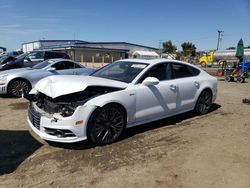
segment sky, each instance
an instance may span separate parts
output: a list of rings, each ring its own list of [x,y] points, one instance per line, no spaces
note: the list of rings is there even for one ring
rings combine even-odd
[[[54,0],[0,0],[0,46],[7,47],[10,51],[21,47],[21,43],[44,39],[49,40],[61,40],[75,39],[87,41],[104,42],[127,42],[159,48],[160,44],[165,41],[170,40],[180,51],[182,42],[193,42],[198,50],[209,50],[216,49],[218,33],[217,30],[224,30],[220,48],[224,49],[232,46],[236,46],[239,39],[243,38],[245,46],[250,46],[250,0],[211,0],[207,1],[199,0],[127,0]]]

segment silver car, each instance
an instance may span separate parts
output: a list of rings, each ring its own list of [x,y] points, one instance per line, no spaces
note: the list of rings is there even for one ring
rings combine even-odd
[[[7,94],[13,97],[21,97],[22,93],[28,93],[34,86],[39,80],[45,77],[53,75],[88,75],[95,71],[95,69],[87,68],[76,62],[66,59],[51,59],[43,62],[31,68],[12,69],[10,70],[2,71],[0,74],[0,94]]]

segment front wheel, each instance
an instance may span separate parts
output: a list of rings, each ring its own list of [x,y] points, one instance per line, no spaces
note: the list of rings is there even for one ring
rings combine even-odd
[[[208,90],[204,90],[200,95],[198,99],[194,110],[196,114],[201,115],[208,113],[212,105],[212,93]]]
[[[11,81],[8,86],[7,93],[12,97],[21,97],[23,93],[27,93],[31,90],[31,86],[30,85],[26,80],[21,79],[17,79],[12,81]]]
[[[112,105],[107,105],[101,108],[98,108],[93,114],[88,124],[88,131],[87,129],[88,134],[88,138],[96,145],[104,145],[109,144],[115,141],[119,138],[123,131],[126,124],[126,117],[124,112],[120,106],[119,105],[111,104]]]

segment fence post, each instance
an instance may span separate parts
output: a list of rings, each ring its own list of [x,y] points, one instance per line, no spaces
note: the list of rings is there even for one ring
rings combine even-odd
[[[83,64],[83,54],[81,57],[81,64]]]

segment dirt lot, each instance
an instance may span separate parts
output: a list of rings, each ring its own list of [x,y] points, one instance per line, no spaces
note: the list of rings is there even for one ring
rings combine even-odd
[[[242,84],[236,83],[227,83],[219,81],[219,92],[217,101],[213,107],[212,112],[204,116],[194,116],[190,113],[162,120],[127,130],[123,137],[120,141],[108,146],[100,147],[93,147],[89,142],[83,142],[76,144],[57,144],[52,146],[45,142],[39,141],[31,136],[26,120],[26,114],[27,102],[22,99],[16,99],[0,98],[0,187],[118,187],[161,187],[222,188],[246,188],[250,187],[250,105],[242,104],[242,99],[246,97],[250,98],[250,79],[247,83]]]

